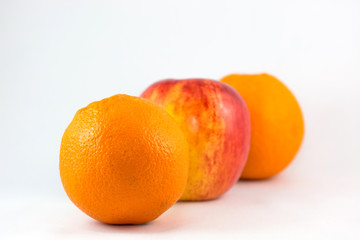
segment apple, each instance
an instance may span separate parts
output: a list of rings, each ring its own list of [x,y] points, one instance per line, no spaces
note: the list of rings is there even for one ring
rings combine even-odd
[[[181,128],[189,144],[190,161],[189,174],[187,185],[183,194],[180,200],[207,200],[214,199],[220,196],[230,189],[239,178],[245,165],[248,156],[250,143],[250,118],[248,109],[245,102],[238,92],[228,85],[217,81],[205,79],[197,79],[175,80],[170,79],[157,82],[148,87],[140,96],[149,100],[162,107],[174,118]]]

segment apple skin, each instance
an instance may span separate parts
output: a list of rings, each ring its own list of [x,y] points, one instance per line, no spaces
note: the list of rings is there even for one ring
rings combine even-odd
[[[248,109],[245,102],[236,90],[226,84],[216,81],[205,79],[197,79],[175,80],[170,79],[157,82],[148,87],[140,96],[151,101],[163,107],[176,121],[180,126],[189,144],[190,159],[189,176],[186,188],[180,200],[186,200],[190,201],[215,199],[223,194],[231,188],[239,178],[245,165],[248,156],[250,143],[250,118]]]

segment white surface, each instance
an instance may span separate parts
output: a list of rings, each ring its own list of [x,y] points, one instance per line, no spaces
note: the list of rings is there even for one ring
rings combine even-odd
[[[274,239],[305,238],[356,238],[356,226],[360,225],[359,214],[360,170],[360,126],[360,1],[282,1],[278,0],[232,1],[89,1],[1,0],[0,5],[0,147],[1,157],[0,180],[0,235],[0,239],[53,237],[68,238],[95,238],[101,236],[117,238],[124,235],[134,238],[151,237],[155,239],[163,237],[179,238],[196,235],[209,239],[230,235],[238,238],[245,237]],[[180,203],[151,224],[134,227],[114,227],[98,224],[80,212],[67,200],[61,185],[58,170],[58,158],[61,135],[77,110],[91,102],[118,93],[138,95],[152,82],[166,78],[181,78],[200,77],[218,79],[233,72],[246,73],[268,72],[278,77],[294,92],[302,107],[305,119],[306,133],[301,151],[290,168],[274,180],[261,182],[242,182],[218,201],[199,203]]]
[[[24,239],[32,238],[37,239],[98,239],[102,238],[111,239],[222,239],[230,238],[237,239],[243,238],[248,239],[356,239],[360,238],[359,225],[360,221],[359,210],[360,195],[358,191],[360,184],[355,184],[351,181],[340,179],[335,184],[331,181],[313,181],[312,179],[294,178],[283,176],[268,181],[250,182],[240,182],[229,192],[219,199],[211,201],[193,203],[189,202],[180,202],[153,222],[144,225],[132,226],[115,226],[103,224],[91,219],[78,210],[66,197],[52,198],[48,196],[9,199],[0,201],[0,209],[3,210],[0,228],[3,239],[9,239],[13,238]]]

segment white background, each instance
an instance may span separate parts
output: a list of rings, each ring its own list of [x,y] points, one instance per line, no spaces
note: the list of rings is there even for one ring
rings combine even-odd
[[[194,0],[170,1],[90,1],[0,0],[0,148],[1,156],[0,179],[0,239],[35,238],[99,239],[102,235],[108,239],[145,238],[178,238],[191,237],[217,239],[226,237],[252,239],[355,239],[360,236],[360,184],[360,1],[352,1],[284,1],[277,0],[231,1],[198,1]],[[91,102],[119,93],[138,95],[152,82],[167,78],[187,78],[196,77],[218,79],[230,73],[257,73],[266,72],[277,76],[294,92],[302,107],[305,119],[306,133],[301,150],[291,166],[276,178],[266,181],[237,183],[232,190],[218,200],[198,203],[179,203],[152,223],[140,226],[110,226],[98,223],[79,211],[67,198],[62,188],[58,170],[58,156],[62,134],[77,110]]]

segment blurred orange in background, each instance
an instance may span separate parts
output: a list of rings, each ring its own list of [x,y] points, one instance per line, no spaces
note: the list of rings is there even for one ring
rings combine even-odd
[[[304,133],[304,123],[302,113],[299,105],[293,94],[283,83],[273,76],[267,74],[247,75],[233,74],[223,78],[221,81],[230,85],[236,89],[244,99],[247,104],[250,113],[251,125],[251,136],[250,151],[247,163],[241,176],[242,179],[265,179],[274,176],[286,168],[295,156],[301,144]]]

